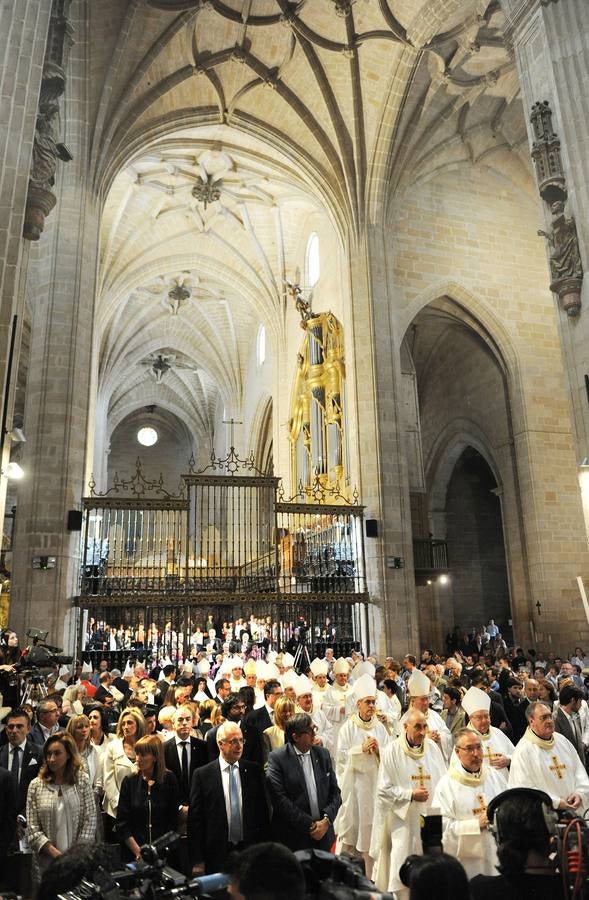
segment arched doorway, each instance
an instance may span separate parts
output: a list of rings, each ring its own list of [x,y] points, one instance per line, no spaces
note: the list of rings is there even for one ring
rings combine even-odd
[[[465,633],[485,625],[491,616],[506,629],[511,628],[511,599],[514,581],[525,584],[521,569],[523,530],[520,522],[517,468],[514,456],[508,369],[494,339],[470,312],[448,297],[442,297],[419,312],[405,336],[402,357],[406,385],[407,435],[416,582],[422,644],[443,648],[445,635],[457,626]],[[429,569],[423,561],[423,547],[431,548]],[[509,528],[504,534],[505,511],[501,504],[507,503]]]

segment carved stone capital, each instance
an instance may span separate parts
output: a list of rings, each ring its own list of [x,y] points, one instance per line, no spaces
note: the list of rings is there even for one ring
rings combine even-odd
[[[559,296],[559,300],[562,308],[569,317],[575,317],[579,314],[581,307],[581,297],[582,277],[565,277],[553,281],[550,285],[550,289]]]

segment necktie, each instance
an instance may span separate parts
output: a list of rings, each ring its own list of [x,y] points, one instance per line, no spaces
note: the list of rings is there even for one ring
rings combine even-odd
[[[302,766],[305,781],[309,798],[310,809],[310,813],[313,819],[317,821],[320,817],[318,803],[316,783],[314,777],[311,755],[310,752],[299,756]]]
[[[242,828],[237,779],[236,771],[237,764],[230,766],[229,780],[230,778],[230,809],[229,840],[231,844],[239,844],[242,839]]]
[[[13,756],[12,761],[11,772],[18,782],[19,770],[19,761],[21,749],[20,747],[13,747]]]
[[[187,796],[189,788],[188,779],[188,765],[187,742],[181,742],[182,751],[181,756],[181,779],[182,791],[185,796]]]

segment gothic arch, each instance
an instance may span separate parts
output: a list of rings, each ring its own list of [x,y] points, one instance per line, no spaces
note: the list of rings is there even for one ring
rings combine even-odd
[[[260,398],[252,423],[251,434],[251,443],[257,468],[268,474],[273,472],[273,402],[271,396],[267,395]]]

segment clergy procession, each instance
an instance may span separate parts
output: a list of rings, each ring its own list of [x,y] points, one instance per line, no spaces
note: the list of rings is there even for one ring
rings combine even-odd
[[[555,869],[551,840],[559,818],[583,817],[589,806],[589,780],[586,767],[589,727],[583,651],[578,647],[572,660],[545,659],[521,651],[465,655],[457,651],[444,660],[432,652],[382,661],[354,650],[349,658],[336,658],[330,649],[298,674],[292,654],[270,650],[264,660],[223,653],[208,656],[203,652],[181,665],[165,659],[150,671],[130,658],[124,671],[109,669],[106,655],[94,670],[88,662],[71,672],[59,668],[48,678],[44,698],[32,703],[17,696],[10,676],[18,671],[18,655],[6,643],[0,673],[3,692],[0,743],[0,878],[7,889],[12,875],[29,858],[33,892],[50,875],[54,862],[81,843],[102,843],[119,852],[121,863],[141,858],[141,847],[172,831],[180,835],[168,862],[187,877],[226,871],[233,853],[272,840],[293,851],[315,849],[353,859],[378,890],[402,900],[417,897],[418,874],[436,858],[438,884],[464,884],[451,896],[480,898],[506,889],[506,896],[567,897]],[[512,826],[517,837],[505,838]]]

